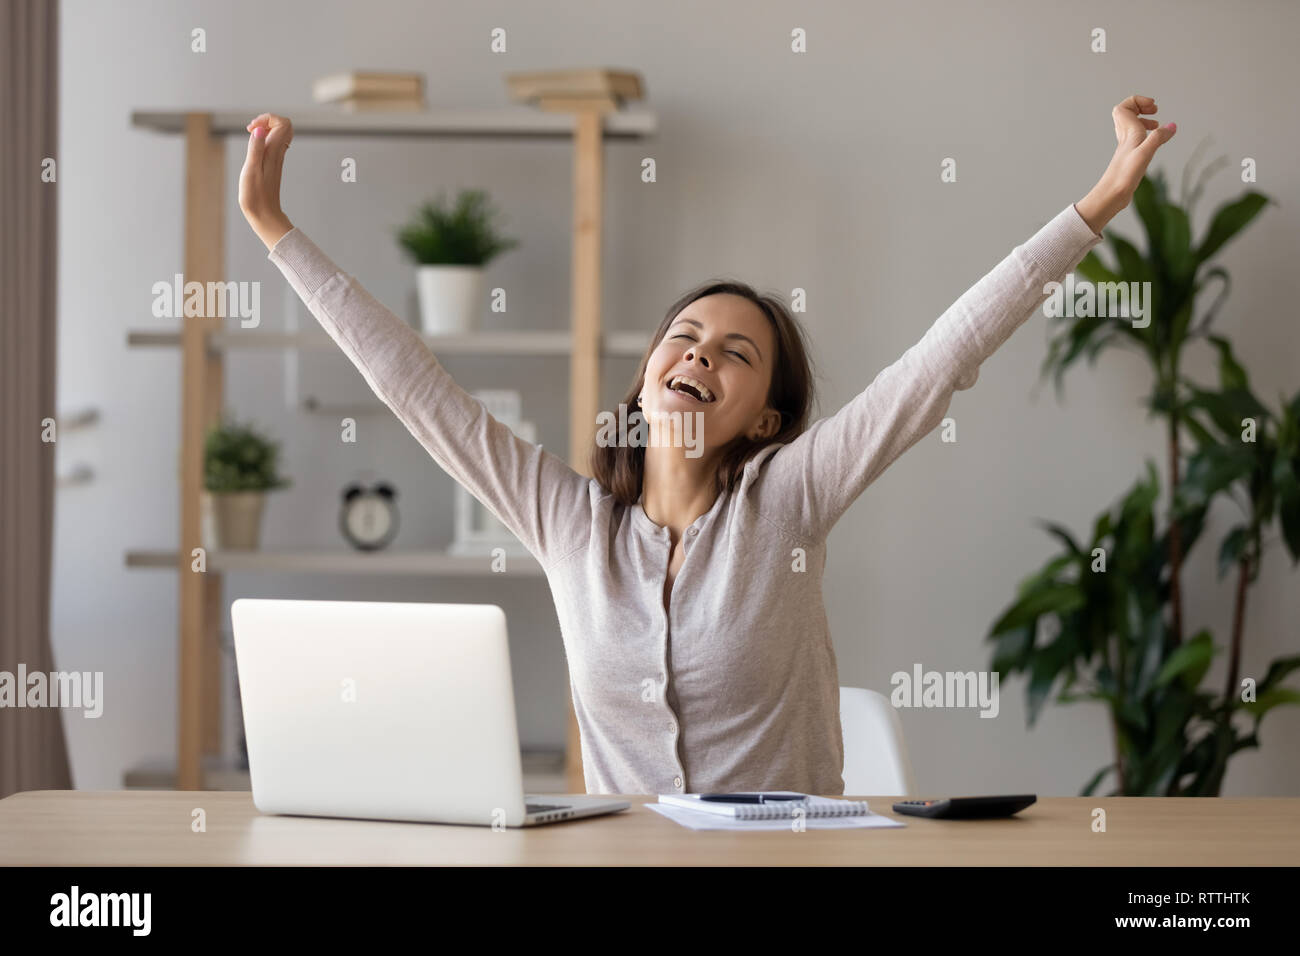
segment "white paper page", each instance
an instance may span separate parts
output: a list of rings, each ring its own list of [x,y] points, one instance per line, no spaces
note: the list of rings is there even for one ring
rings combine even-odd
[[[765,820],[744,820],[658,803],[646,803],[646,807],[693,830],[725,830],[788,831],[792,830],[792,820],[788,818]],[[902,827],[906,824],[878,814],[870,813],[865,815],[845,817],[806,817],[802,824],[809,829],[884,828]]]

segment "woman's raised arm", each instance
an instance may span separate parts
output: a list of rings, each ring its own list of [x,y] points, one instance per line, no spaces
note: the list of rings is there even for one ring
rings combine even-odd
[[[1046,283],[1060,282],[1101,239],[1100,230],[1116,213],[1128,205],[1156,149],[1175,135],[1174,123],[1163,127],[1143,115],[1156,112],[1152,98],[1132,95],[1112,110],[1118,146],[1106,172],[1085,198],[1066,207],[956,300],[916,343],[835,414],[814,423],[804,434],[771,454],[751,492],[756,509],[795,536],[813,541],[823,537],[862,491],[895,460],[943,421],[955,391],[973,387],[982,364],[1038,309],[1047,296]]]
[[[551,453],[518,437],[450,377],[415,330],[370,295],[356,280],[336,266],[280,209],[279,193],[284,156],[293,134],[289,119],[264,113],[251,122],[249,148],[240,179],[240,207],[274,262],[318,321],[357,368],[373,391],[396,415],[439,465],[495,514],[546,567],[581,544],[590,530],[589,481]]]

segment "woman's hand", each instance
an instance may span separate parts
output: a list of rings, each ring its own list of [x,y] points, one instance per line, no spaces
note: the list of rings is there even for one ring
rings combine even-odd
[[[269,251],[281,237],[294,228],[280,207],[280,186],[284,156],[293,135],[292,123],[288,118],[264,112],[248,123],[250,135],[245,163],[241,171],[239,183],[239,205],[250,225]]]
[[[1133,195],[1157,149],[1174,136],[1178,127],[1172,122],[1162,127],[1156,121],[1140,114],[1155,114],[1157,107],[1153,98],[1134,94],[1113,108],[1112,114],[1118,145],[1106,171],[1086,197],[1075,204],[1075,208],[1095,233],[1099,234],[1106,223],[1131,202]]]

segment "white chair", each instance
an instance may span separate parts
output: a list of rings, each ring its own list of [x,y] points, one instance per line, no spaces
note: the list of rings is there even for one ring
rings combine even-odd
[[[846,795],[910,796],[917,793],[898,715],[885,696],[869,689],[840,686],[840,712],[844,749],[843,775]]]

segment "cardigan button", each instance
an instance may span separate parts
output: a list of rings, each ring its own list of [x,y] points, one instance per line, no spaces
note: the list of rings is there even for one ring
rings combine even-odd
[[[682,787],[682,780],[680,776],[675,777],[673,782],[675,787],[679,789]]]
[[[697,535],[699,530],[693,526],[689,528],[687,533],[692,536]]]

